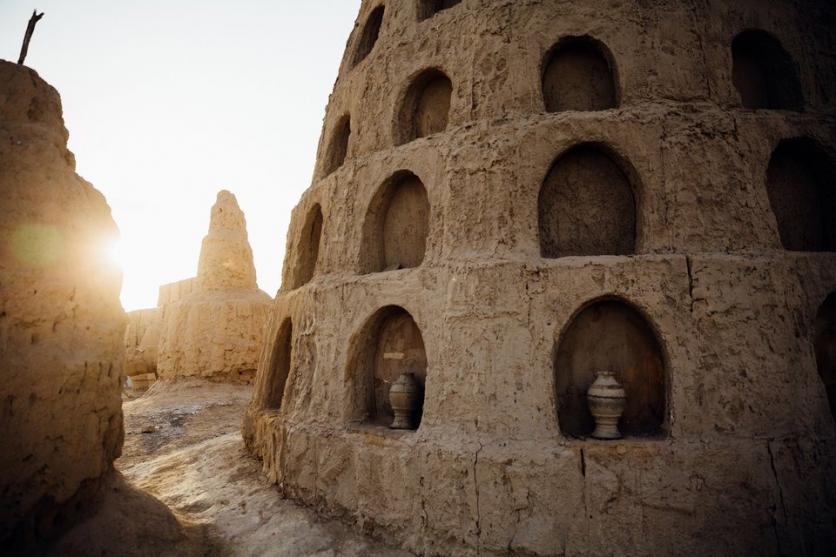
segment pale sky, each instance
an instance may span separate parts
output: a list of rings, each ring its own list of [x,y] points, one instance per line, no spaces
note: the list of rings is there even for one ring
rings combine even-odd
[[[61,92],[70,148],[76,156],[78,173],[105,194],[122,234],[118,254],[124,273],[122,301],[126,310],[155,306],[158,286],[196,274],[201,239],[207,231],[210,208],[219,189],[232,190],[245,214],[260,287],[272,296],[278,289],[291,210],[310,183],[323,116],[345,46],[361,0],[0,0],[0,58],[16,62],[27,22],[34,7],[46,14],[37,26],[25,63]]]

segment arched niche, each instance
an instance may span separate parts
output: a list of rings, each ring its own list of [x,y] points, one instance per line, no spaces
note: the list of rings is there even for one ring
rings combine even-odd
[[[597,40],[586,36],[563,38],[546,55],[542,75],[542,89],[546,112],[577,111],[596,111],[617,107],[618,97],[614,67],[611,56],[607,48]]]
[[[311,280],[315,272],[320,248],[323,223],[322,207],[317,203],[309,210],[302,228],[300,240],[297,249],[291,289],[295,289],[302,286]]]
[[[653,329],[643,315],[630,305],[618,299],[602,299],[589,304],[576,314],[560,337],[554,356],[554,362],[557,414],[561,430],[566,436],[583,437],[590,435],[594,428],[594,421],[589,410],[586,394],[598,371],[614,371],[627,394],[625,411],[619,423],[619,429],[624,436],[653,436],[662,433],[665,422],[667,390],[667,377],[662,349]]]
[[[767,170],[766,183],[769,202],[777,223],[781,243],[785,249],[795,251],[836,251],[836,168],[825,152],[812,140],[804,138],[782,141],[772,154]]]
[[[330,174],[339,168],[344,164],[348,151],[351,129],[350,116],[345,114],[338,122],[332,133],[327,149],[325,160],[324,170],[326,175]]]
[[[380,4],[368,16],[355,51],[352,66],[353,67],[363,61],[372,51],[378,39],[384,16],[385,6]]]
[[[414,429],[419,427],[423,412],[424,389],[427,375],[427,359],[422,334],[411,315],[404,309],[398,306],[387,306],[377,311],[365,324],[354,340],[351,375],[354,388],[354,405],[353,412],[354,420],[389,427],[394,417],[389,398],[389,389],[402,373],[412,372],[420,388],[418,409],[412,417]]]
[[[398,114],[395,133],[396,143],[400,145],[416,139],[444,131],[447,127],[453,87],[450,79],[442,72],[436,69],[432,69],[423,72],[416,77],[409,86],[403,99]]]
[[[832,416],[836,421],[836,292],[832,292],[826,299],[819,309],[815,318],[814,344],[818,373],[825,387]]]
[[[450,8],[459,4],[462,0],[418,0],[418,17],[419,21],[430,18],[440,11]]]
[[[420,178],[408,171],[400,171],[388,179],[379,189],[373,198],[367,213],[364,225],[360,269],[362,273],[369,273],[415,267],[420,266],[424,258],[429,227],[430,207],[426,190]]]
[[[775,37],[761,30],[748,30],[740,33],[732,41],[733,70],[732,75],[733,83],[739,93],[743,107],[751,109],[777,109],[802,110],[804,103],[796,65],[790,56]]]
[[[268,375],[265,382],[264,405],[267,409],[277,410],[281,408],[286,384],[291,365],[292,351],[292,322],[290,318],[285,318],[279,328],[273,344],[268,370]]]
[[[582,144],[571,149],[559,156],[553,164],[541,187],[538,200],[539,239],[542,257],[550,258],[569,256],[620,255],[635,253],[636,231],[636,202],[631,182],[621,165],[603,147],[592,144]]]

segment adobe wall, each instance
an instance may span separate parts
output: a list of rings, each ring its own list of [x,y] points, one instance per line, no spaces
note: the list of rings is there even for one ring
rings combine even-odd
[[[824,2],[582,2],[467,0],[420,21],[413,0],[364,1],[326,113],[314,180],[294,211],[288,235],[282,287],[276,298],[243,433],[248,448],[263,460],[265,473],[290,496],[421,554],[541,555],[660,554],[828,554],[836,518],[836,428],[816,359],[816,315],[836,285],[836,252],[785,250],[766,185],[771,156],[785,140],[805,137],[836,161],[836,42],[828,29],[836,15]],[[606,442],[565,433],[558,418],[556,354],[576,315],[600,300],[618,300],[642,317],[655,334],[664,366],[664,416],[656,434]],[[632,186],[636,234],[627,255],[544,256],[539,214],[540,193],[556,159],[578,145],[592,145],[615,161]],[[422,419],[416,431],[392,431],[363,415],[362,360],[369,321],[390,305],[411,314],[423,337],[427,366]],[[425,255],[414,268],[374,273],[366,264],[368,229],[382,187],[401,171],[411,172],[423,182],[429,204]],[[612,61],[616,108],[547,113],[541,81],[546,54],[564,37],[588,36],[604,44]],[[759,28],[777,37],[796,64],[805,110],[755,110],[744,108],[732,78],[732,41],[739,32]],[[412,82],[428,69],[442,71],[453,82],[446,130],[402,144],[401,113]],[[368,16],[385,3],[378,40],[359,63],[355,55]],[[335,165],[331,145],[349,117],[351,126],[343,161]],[[596,215],[581,203],[575,215]],[[321,237],[311,222],[321,212]],[[310,281],[298,269],[312,266]]]
[[[125,316],[119,301],[122,273],[108,260],[106,247],[118,233],[104,196],[76,174],[74,157],[67,149],[68,132],[64,128],[59,94],[31,69],[0,60],[0,285],[0,401],[0,439],[0,544],[11,549],[42,541],[68,525],[87,505],[122,448],[121,382]]]
[[[190,278],[166,284],[160,286],[158,292],[158,299],[157,306],[158,308],[168,304],[174,303],[188,296],[197,289],[197,277]]]
[[[128,322],[125,335],[125,353],[124,376],[129,377],[152,374],[156,375],[157,349],[159,338],[159,313],[157,308],[144,309],[132,311],[127,313]]]
[[[158,376],[162,379],[200,377],[237,382],[252,382],[264,341],[265,328],[271,300],[267,294],[259,290],[197,292],[181,301],[160,308],[160,321],[161,325],[157,364]]]

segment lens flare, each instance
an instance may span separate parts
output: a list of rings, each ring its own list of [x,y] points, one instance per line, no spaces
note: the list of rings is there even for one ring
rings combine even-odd
[[[102,243],[102,254],[106,262],[114,266],[121,271],[123,268],[124,259],[123,258],[123,252],[120,238],[116,237],[108,237]]]
[[[18,227],[13,234],[11,242],[12,251],[21,263],[29,266],[42,267],[52,265],[63,255],[64,245],[62,235],[59,229],[53,226],[38,224],[25,224]]]

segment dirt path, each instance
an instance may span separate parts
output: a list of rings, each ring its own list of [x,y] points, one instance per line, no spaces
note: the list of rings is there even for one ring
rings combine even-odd
[[[239,429],[241,416],[250,396],[250,387],[197,382],[185,382],[174,384],[158,384],[142,397],[124,403],[126,437],[123,455],[115,464],[123,477],[115,476],[106,490],[98,513],[71,531],[53,550],[54,555],[147,555],[157,557],[170,555],[369,556],[405,556],[410,554],[382,546],[358,534],[337,521],[322,521],[312,512],[280,497],[276,489],[261,476],[259,463],[244,451]]]

